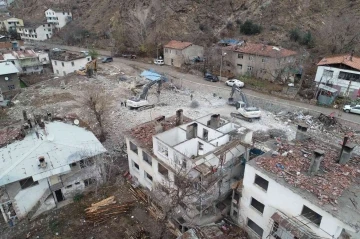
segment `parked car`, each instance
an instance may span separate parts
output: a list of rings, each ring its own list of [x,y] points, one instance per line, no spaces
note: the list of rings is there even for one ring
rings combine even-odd
[[[133,59],[136,59],[136,55],[132,54],[121,54],[121,57]]]
[[[348,113],[351,113],[360,114],[360,105],[345,105],[343,108],[344,111]]]
[[[227,81],[224,83],[228,86],[232,86],[231,87],[234,85],[240,88],[243,87],[244,87],[244,82],[241,81],[236,79],[231,79]]]
[[[52,51],[55,52],[60,52],[65,51],[65,50],[58,48],[53,48]]]
[[[89,51],[80,51],[80,53],[82,53],[86,56],[90,55],[89,54]]]
[[[159,65],[164,65],[164,60],[160,59],[154,59],[154,64]]]
[[[113,62],[113,58],[111,57],[104,57],[102,61],[102,63],[104,63]]]
[[[210,73],[206,73],[204,77],[205,80],[213,82],[218,82],[219,80],[220,79],[216,76]]]

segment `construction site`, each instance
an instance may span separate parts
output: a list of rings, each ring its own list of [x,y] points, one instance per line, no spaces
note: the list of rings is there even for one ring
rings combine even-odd
[[[336,118],[338,111],[331,115],[326,115],[300,108],[278,104],[247,95],[234,88],[214,87],[181,79],[148,69],[144,69],[124,64],[98,64],[92,63],[81,71],[61,77],[54,77],[23,89],[12,101],[12,106],[2,109],[0,145],[5,146],[20,138],[24,110],[31,116],[42,115],[50,115],[55,120],[67,120],[88,129],[98,137],[106,149],[109,157],[116,169],[107,183],[91,192],[73,200],[72,204],[46,212],[31,220],[23,220],[11,228],[1,222],[0,238],[178,238],[253,238],[236,225],[236,215],[230,214],[235,222],[222,215],[231,211],[238,187],[242,185],[243,172],[241,155],[248,161],[259,155],[256,150],[247,155],[248,150],[255,148],[263,152],[269,152],[269,147],[264,142],[275,140],[279,144],[297,139],[300,129],[313,139],[322,142],[321,148],[325,150],[333,145],[340,147],[344,144],[350,143],[356,146],[360,144],[360,132],[358,126]],[[216,202],[214,212],[221,212],[217,217],[192,227],[187,220],[171,224],[158,203],[163,196],[151,194],[149,189],[142,189],[129,175],[128,151],[125,136],[144,123],[171,119],[180,108],[183,113],[182,123],[188,123],[194,120],[200,125],[206,125],[205,116],[220,115],[223,123],[213,127],[208,123],[209,128],[228,134],[236,129],[238,134],[229,138],[236,141],[223,148],[214,143],[199,142],[200,149],[205,146],[218,150],[216,155],[219,159],[230,150],[237,147],[236,162],[224,161],[224,167],[230,167],[225,163],[241,166],[235,170],[239,175],[226,181],[226,189],[217,188],[209,190],[204,194],[209,202],[214,191],[226,190],[221,193],[221,201],[227,201],[229,206]],[[275,174],[279,174],[277,163],[286,166],[287,162],[273,159],[266,162],[264,157],[257,160],[256,165],[261,168],[268,168]],[[210,176],[211,166],[204,166],[202,172],[204,179],[203,184],[214,184],[225,177],[219,172]],[[151,132],[137,139],[152,149],[153,132],[146,129],[138,133]],[[321,203],[336,204],[335,199],[328,198],[309,185],[305,189],[315,192],[316,196],[322,199]],[[276,157],[292,149],[300,154],[302,146],[289,144],[276,151]],[[192,220],[200,221],[203,209],[199,210],[194,203],[193,211],[184,213],[192,216]],[[300,177],[299,181],[293,181],[293,175],[281,173],[282,177],[292,185],[302,183],[307,177]],[[303,163],[299,161],[295,169],[288,173],[296,175],[296,171],[300,171]],[[95,112],[85,100],[90,98],[95,104]],[[356,176],[360,171],[347,169],[346,173]],[[353,147],[351,153],[355,155],[360,153],[360,147]],[[337,194],[342,194],[341,185],[346,183],[339,180]],[[232,125],[229,130],[219,128],[226,124]],[[193,159],[198,158],[199,154],[185,156]],[[213,201],[207,204],[207,214],[210,210]],[[101,111],[101,120],[93,113]],[[168,231],[160,235],[165,224]],[[244,135],[251,131],[250,139]],[[225,236],[229,237],[209,237],[209,235]],[[359,159],[355,158],[353,164],[359,163]],[[332,193],[325,188],[327,195]],[[345,135],[348,142],[343,142]],[[175,138],[180,141],[178,134]],[[243,136],[239,138],[239,131]],[[132,135],[136,138],[136,132]]]

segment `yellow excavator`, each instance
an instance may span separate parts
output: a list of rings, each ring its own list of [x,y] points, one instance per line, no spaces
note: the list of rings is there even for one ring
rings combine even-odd
[[[88,77],[92,77],[95,72],[96,74],[97,70],[97,62],[95,58],[94,60],[93,60],[89,62],[81,69],[76,71],[77,74],[80,75],[86,76]]]

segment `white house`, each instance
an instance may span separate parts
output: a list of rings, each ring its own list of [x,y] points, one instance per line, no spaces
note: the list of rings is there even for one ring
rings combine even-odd
[[[360,97],[360,58],[352,55],[353,54],[347,55],[333,56],[324,58],[319,62],[315,79],[318,85],[323,84],[338,89],[341,95],[346,95],[353,99]]]
[[[211,214],[208,209],[214,206],[215,201],[219,202],[229,196],[231,191],[230,185],[237,180],[233,177],[240,175],[242,168],[242,160],[247,157],[247,146],[252,140],[252,131],[223,119],[217,114],[205,116],[194,121],[184,116],[182,110],[178,110],[175,116],[167,117],[159,117],[154,120],[135,127],[128,132],[126,138],[129,167],[129,171],[133,179],[150,190],[157,192],[160,188],[156,185],[161,185],[169,190],[180,187],[184,183],[181,177],[194,182],[194,190],[200,195],[202,199],[199,205],[199,197],[192,196],[185,204],[179,207],[178,216],[184,219],[186,223],[182,222],[182,227],[191,222],[199,225],[211,222],[210,217],[216,218],[224,212],[219,209]],[[166,195],[160,194],[157,198],[166,200]]]
[[[56,28],[60,29],[65,26],[68,22],[72,21],[72,13],[64,10],[52,9],[49,9],[45,11],[45,15],[48,23],[53,24]]]
[[[11,61],[17,67],[20,72],[25,74],[40,73],[43,71],[43,65],[39,60],[38,55],[32,50],[16,50],[18,51],[13,51],[12,50],[11,55],[7,54],[4,54],[4,59],[5,57],[7,61]]]
[[[0,209],[6,222],[12,219],[23,218],[31,211],[37,213],[51,209],[63,201],[71,199],[75,194],[80,192],[97,181],[101,181],[101,167],[98,159],[100,155],[106,152],[106,150],[93,134],[85,129],[77,126],[58,121],[48,122],[41,121],[36,125],[32,119],[25,123],[21,133],[17,136],[17,140],[7,144],[4,140],[7,137],[2,137],[0,152],[2,156],[0,163],[0,203]]]
[[[37,55],[40,62],[44,65],[50,64],[50,60],[49,55],[47,52],[41,51],[37,51],[36,54]]]
[[[234,197],[232,202],[234,209],[230,215],[249,232],[251,238],[274,239],[302,238],[307,239],[329,239],[338,238],[344,230],[354,238],[359,238],[360,220],[360,213],[357,209],[357,205],[360,205],[360,190],[359,180],[360,172],[359,157],[351,156],[354,145],[347,143],[343,150],[339,161],[340,150],[331,145],[309,139],[290,144],[286,143],[273,142],[268,144],[276,147],[266,153],[251,160],[246,164],[242,187],[237,188],[238,197]],[[274,154],[274,149],[279,154]]]
[[[29,41],[43,41],[51,38],[53,34],[53,28],[54,28],[52,24],[44,22],[25,22],[25,24],[23,27],[19,27],[18,26],[17,31],[20,36],[22,40]]]
[[[87,63],[91,61],[91,56],[87,56],[81,53],[65,51],[66,52],[53,52],[51,56],[51,62],[53,69],[54,74],[58,76],[64,76],[70,73],[72,73],[86,66]]]

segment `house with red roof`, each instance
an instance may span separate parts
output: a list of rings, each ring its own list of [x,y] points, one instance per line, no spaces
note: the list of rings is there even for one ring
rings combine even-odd
[[[351,99],[355,99],[360,96],[360,57],[354,56],[352,52],[352,54],[348,54],[335,56],[325,57],[316,65],[318,66],[315,80],[319,86],[322,85],[330,86],[338,90],[341,95],[350,97]]]
[[[169,65],[177,67],[181,67],[183,64],[191,61],[198,57],[202,58],[204,53],[204,49],[202,46],[196,45],[190,42],[188,42],[172,40],[173,41],[168,42],[164,47],[164,64]]]
[[[296,57],[298,53],[294,51],[275,46],[253,43],[244,42],[239,45],[233,45],[222,48],[223,66],[223,70],[230,72],[236,75],[250,75],[259,78],[270,80],[274,80],[278,78],[283,78],[284,73],[295,73],[291,68],[296,68]]]

